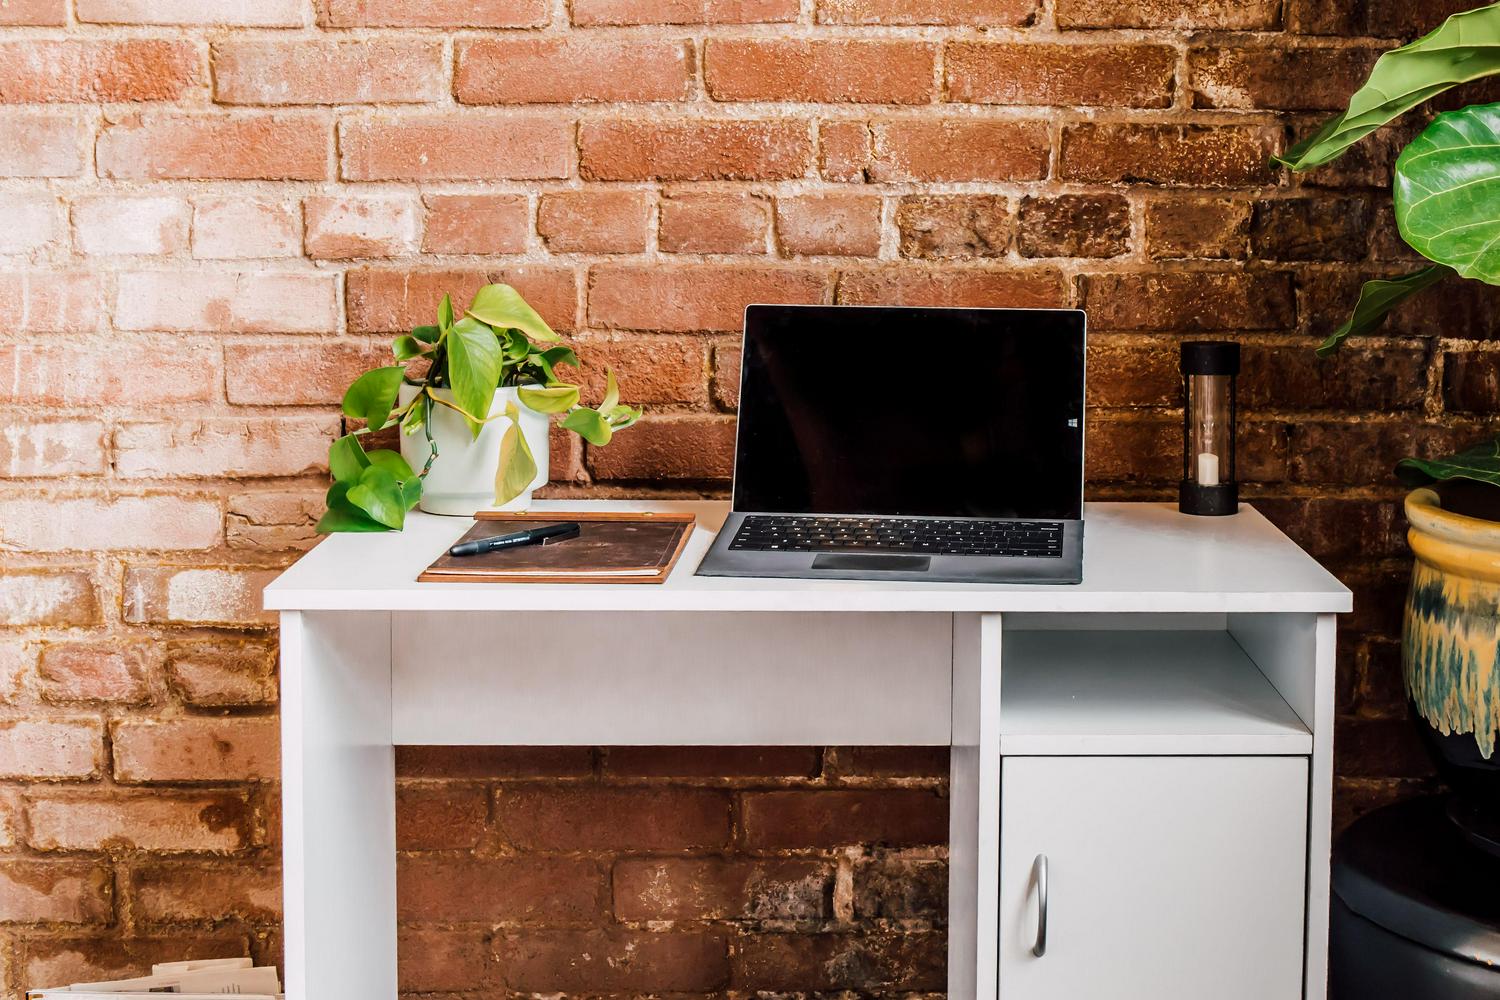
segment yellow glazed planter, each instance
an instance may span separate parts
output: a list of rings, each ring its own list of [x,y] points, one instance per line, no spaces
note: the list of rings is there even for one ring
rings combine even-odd
[[[1406,690],[1415,710],[1440,738],[1434,741],[1441,757],[1461,767],[1494,768],[1496,733],[1500,726],[1500,673],[1496,661],[1500,646],[1500,523],[1460,515],[1443,509],[1437,493],[1422,487],[1406,497],[1405,510],[1410,526],[1409,541],[1416,557],[1405,609],[1402,650]]]

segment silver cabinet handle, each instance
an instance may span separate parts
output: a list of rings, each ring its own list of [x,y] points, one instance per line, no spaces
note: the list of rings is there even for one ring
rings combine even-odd
[[[1032,870],[1032,877],[1037,888],[1038,908],[1038,921],[1035,941],[1031,950],[1033,955],[1039,958],[1045,955],[1047,947],[1048,901],[1048,860],[1045,854],[1040,854],[1035,858]]]

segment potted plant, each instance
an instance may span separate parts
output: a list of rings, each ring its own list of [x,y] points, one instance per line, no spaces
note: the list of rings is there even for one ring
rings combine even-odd
[[[549,417],[562,414],[562,425],[594,445],[607,445],[615,432],[637,421],[641,410],[620,404],[615,376],[607,371],[605,397],[596,409],[581,405],[579,387],[557,377],[558,366],[579,364],[576,355],[511,286],[495,283],[481,288],[461,316],[456,316],[450,296],[442,298],[435,325],[418,327],[393,341],[394,364],[364,373],[351,384],[342,401],[343,413],[364,425],[332,442],[328,463],[333,480],[326,497],[327,511],[316,526],[320,532],[400,530],[407,512],[418,505],[428,512],[469,516],[481,508],[525,509],[533,490],[547,483]],[[399,427],[400,451],[364,449],[360,437],[390,427]]]
[[[1404,615],[1402,655],[1406,693],[1458,798],[1455,817],[1474,841],[1500,851],[1500,761],[1494,756],[1500,713],[1500,488],[1500,437],[1435,461],[1409,457],[1398,464],[1397,475],[1413,489],[1405,502],[1415,563]],[[1348,336],[1374,331],[1398,304],[1442,282],[1462,278],[1500,285],[1500,103],[1441,113],[1399,154],[1392,188],[1396,221],[1403,240],[1433,263],[1409,275],[1365,283],[1349,319],[1319,346],[1319,356],[1331,355]],[[1487,6],[1454,15],[1430,35],[1381,56],[1345,111],[1275,160],[1296,172],[1333,161],[1362,138],[1457,84],[1500,74],[1500,6]]]

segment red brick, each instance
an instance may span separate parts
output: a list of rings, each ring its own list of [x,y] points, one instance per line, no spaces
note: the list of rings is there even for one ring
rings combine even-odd
[[[1176,342],[1153,335],[1101,335],[1089,337],[1087,356],[1087,403],[1091,406],[1118,408],[1165,407],[1181,405],[1180,351]]]
[[[113,882],[109,867],[85,862],[70,862],[10,860],[0,862],[0,923],[44,923],[99,924],[108,922],[112,914]]]
[[[235,343],[224,346],[227,397],[231,403],[258,406],[330,405],[340,402],[349,386],[358,376],[373,368],[393,363],[388,343],[371,339],[308,342],[299,340],[284,344]]]
[[[471,271],[415,271],[364,270],[351,272],[346,276],[348,329],[352,332],[407,332],[414,326],[433,323],[442,295],[450,293],[457,308],[465,306],[479,288],[488,283],[511,283],[555,330],[564,334],[575,329],[576,283],[572,269],[542,265],[522,265],[514,267]]]
[[[120,720],[113,723],[111,731],[115,780],[124,783],[164,781],[183,782],[235,782],[279,779],[278,723],[269,717],[232,719]]]
[[[179,330],[236,333],[309,333],[332,332],[338,327],[337,282],[333,273],[252,271],[231,273],[144,271],[119,274],[115,325],[123,330]]]
[[[928,104],[934,96],[935,47],[925,43],[879,40],[713,39],[706,42],[704,61],[705,85],[711,98],[720,101],[776,101],[849,102],[890,104]]]
[[[436,40],[392,40],[325,41],[304,39],[293,41],[229,40],[213,46],[215,101],[231,105],[300,105],[431,102],[443,96],[442,44]]]
[[[9,626],[45,625],[50,626],[85,626],[98,624],[100,617],[100,607],[92,578],[85,572],[8,569],[0,578],[0,625]]]
[[[208,196],[195,199],[192,233],[192,256],[202,259],[268,258],[300,256],[302,248],[301,214],[295,202],[237,196]]]
[[[438,856],[404,855],[398,858],[397,906],[400,919],[454,922],[478,921],[486,924],[519,922],[564,923],[587,921],[597,912],[606,891],[606,876],[598,861],[592,859],[536,856],[472,857],[449,858]],[[542,845],[546,850],[571,849],[550,842]]]
[[[117,936],[31,937],[19,943],[17,949],[18,969],[28,982],[93,982],[135,976],[155,963],[188,959],[233,957],[247,954],[247,943],[244,934],[226,931],[209,934],[198,931],[176,931],[169,936],[121,938]]]
[[[1167,46],[959,42],[948,44],[944,61],[948,101],[956,102],[1009,105],[1112,106],[1165,109],[1172,101],[1177,61],[1177,50]]]
[[[166,853],[185,852],[226,853],[240,850],[252,843],[254,822],[251,806],[242,794],[221,792],[175,792],[160,790],[136,793],[111,789],[107,794],[83,793],[32,794],[28,799],[29,843],[36,850],[139,850]]]
[[[1443,353],[1443,403],[1445,410],[1452,412],[1487,413],[1500,412],[1500,354],[1487,351],[1452,351]]]
[[[446,781],[438,784],[397,783],[396,849],[404,851],[472,850],[478,843],[486,828],[488,812],[488,791],[482,784],[458,784]]]
[[[548,0],[318,0],[319,24],[330,27],[367,27],[514,28],[540,27],[548,23],[550,17]]]
[[[821,768],[821,751],[812,747],[724,747],[622,746],[607,749],[604,760],[604,774],[627,777],[681,777],[704,778],[776,777],[808,778],[817,777]]]
[[[84,779],[98,777],[102,761],[102,724],[96,719],[58,720],[19,720],[0,721],[0,778],[42,780]]]
[[[500,968],[492,955],[488,934],[481,931],[462,931],[443,929],[399,928],[398,933],[398,987],[403,991],[460,991],[493,986]]]
[[[816,304],[827,300],[829,280],[825,272],[803,268],[759,266],[687,265],[670,266],[625,264],[593,266],[589,271],[588,316],[592,326],[672,332],[735,331],[742,329],[744,307],[752,303]]]
[[[866,122],[830,121],[819,123],[819,168],[824,180],[847,182],[861,182],[867,179],[866,174],[873,160],[872,133]]]
[[[880,920],[925,921],[940,924],[947,919],[949,871],[946,861],[918,859],[878,858],[857,860],[854,873],[854,916],[856,920]]]
[[[571,174],[574,153],[573,126],[567,119],[553,116],[500,116],[475,112],[469,115],[433,114],[396,117],[384,116],[343,120],[340,125],[341,177],[353,181],[388,180],[461,180],[566,178]]]
[[[188,248],[190,209],[185,199],[173,197],[130,197],[94,196],[78,199],[73,204],[72,214],[75,248],[81,252],[92,256],[177,254]]]
[[[97,476],[106,471],[109,457],[103,441],[105,426],[101,423],[83,420],[30,423],[13,419],[0,419],[0,478]],[[0,370],[5,367],[3,352],[0,352]]]
[[[745,792],[742,802],[743,843],[752,850],[796,848],[828,848],[859,844],[876,844],[897,846],[947,843],[947,800],[925,789],[819,790]]]
[[[1145,217],[1147,252],[1152,259],[1200,258],[1205,259],[1243,259],[1247,256],[1251,209],[1249,203],[1226,198],[1156,199],[1147,203]]]
[[[713,393],[716,404],[723,409],[732,411],[738,408],[742,352],[739,344],[716,346],[714,350]]]
[[[22,254],[43,248],[54,242],[64,229],[59,223],[61,202],[49,193],[0,193],[0,214],[7,219],[7,229],[0,233],[0,254]]]
[[[577,931],[540,931],[511,935],[497,942],[506,983],[512,990],[526,993],[603,992],[655,993],[720,991],[728,982],[727,941],[722,931],[657,933],[622,930],[581,930]]]
[[[581,190],[544,194],[538,202],[537,231],[553,253],[639,253],[645,250],[647,239],[647,224],[650,208],[645,192],[625,190]]]
[[[96,277],[85,273],[40,272],[26,273],[0,273],[0,316],[4,317],[6,329],[13,333],[38,332],[81,332],[94,329],[98,324],[101,314],[100,301],[102,289]]]
[[[1023,257],[1088,257],[1103,258],[1119,256],[1129,251],[1132,226],[1130,204],[1124,197],[1116,195],[1061,195],[1053,197],[1028,196],[1021,201],[1018,216],[1018,250]]]
[[[868,172],[870,180],[886,182],[915,181],[1015,181],[1044,179],[1048,173],[1049,141],[1045,126],[1041,122],[947,118],[901,119],[873,125],[874,159]]]
[[[258,0],[248,3],[243,0],[76,0],[76,13],[79,21],[124,24],[220,25],[244,27],[299,27],[303,25],[307,7],[306,0]]]
[[[786,22],[796,21],[799,14],[799,0],[575,0],[570,4],[573,23],[580,26],[656,24],[680,24],[695,25]]]
[[[1057,0],[1055,15],[1058,26],[1065,29],[1094,27],[1253,30],[1273,29],[1279,26],[1281,3],[1277,0]]]
[[[17,177],[76,177],[84,168],[88,156],[87,149],[92,143],[92,133],[80,118],[72,114],[29,111],[12,111],[0,115],[0,176]]]
[[[1190,54],[1189,72],[1195,108],[1269,109],[1295,111],[1342,110],[1348,106],[1349,95],[1364,82],[1380,50],[1347,47],[1289,48],[1279,45],[1266,48],[1237,47],[1196,50]]]
[[[208,401],[216,397],[219,377],[215,351],[209,345],[172,344],[173,378],[157,378],[165,351],[158,345],[120,340],[114,342],[107,354],[84,345],[35,340],[26,344],[0,345],[0,381],[11,387],[11,403],[51,406],[115,406]]]
[[[36,552],[143,550],[185,550],[213,548],[222,542],[222,513],[217,498],[170,495],[132,496],[111,495],[96,497],[58,497],[42,498],[17,496],[0,499],[0,545]]]
[[[1127,123],[1093,124],[1087,123],[1064,127],[1059,170],[1063,180],[1090,182],[1183,185],[1207,187],[1237,187],[1269,183],[1272,177],[1267,161],[1279,138],[1278,130],[1262,126],[1154,125]]]
[[[943,746],[882,746],[838,748],[835,753],[839,773],[846,776],[900,777],[911,778],[932,777],[947,778],[950,770],[950,749]]]
[[[243,569],[173,566],[129,566],[125,572],[125,597],[122,615],[125,622],[140,623],[263,625],[276,623],[276,613],[262,610],[262,591],[280,572],[275,569]]]
[[[276,667],[277,653],[275,647],[262,642],[226,640],[184,640],[169,643],[166,648],[166,666],[168,682],[176,695],[191,706],[209,708],[255,706],[273,704],[277,700]]]
[[[658,480],[701,481],[728,481],[732,474],[735,425],[732,419],[711,415],[683,415],[672,417],[651,417],[614,438],[608,448],[589,448],[589,466],[597,479],[648,482]]]
[[[903,257],[934,259],[965,258],[997,258],[1006,256],[1012,245],[1015,226],[1011,205],[1006,197],[991,195],[928,195],[902,197],[896,211],[895,220],[900,240],[900,252]]]
[[[736,990],[777,991],[788,989],[874,991],[942,991],[946,981],[945,960],[946,942],[942,933],[898,930],[881,933],[768,933],[739,938],[732,983]]]
[[[15,26],[27,25],[63,27],[67,21],[66,0],[9,0],[0,7],[0,25]]]
[[[426,211],[422,248],[425,253],[446,254],[506,254],[523,252],[527,247],[530,224],[530,209],[524,195],[425,195],[423,200]]]
[[[647,850],[682,850],[726,847],[730,839],[729,794],[716,789],[666,788],[607,788],[583,786],[528,787],[512,786],[500,790],[494,803],[494,825],[506,844],[525,850],[578,851]]]
[[[1397,557],[1406,555],[1406,526],[1399,501],[1348,500],[1334,497],[1317,496],[1308,498],[1256,498],[1254,507],[1319,560],[1373,557]],[[1352,649],[1354,644],[1341,641],[1341,645]]]
[[[694,60],[691,42],[635,38],[625,41],[603,36],[505,39],[488,38],[459,44],[453,89],[458,100],[466,104],[496,104],[670,101],[687,100],[692,94]]]
[[[1080,306],[1088,310],[1091,324],[1096,330],[1181,330],[1284,329],[1295,326],[1295,306],[1291,275],[1277,272],[1152,272],[1144,273],[1080,275]]]
[[[47,701],[58,703],[88,703],[143,704],[151,699],[148,675],[154,656],[151,647],[143,644],[111,644],[63,643],[47,645],[42,651],[37,670],[39,692]]]
[[[1399,423],[1368,420],[1311,422],[1293,425],[1291,475],[1295,482],[1365,486],[1369,484],[1393,484],[1392,471],[1397,461],[1408,456],[1434,458],[1473,443],[1480,436],[1471,428],[1454,428],[1415,424],[1407,416]]]
[[[217,113],[149,114],[105,126],[97,143],[98,171],[103,178],[155,180],[165,179],[320,180],[329,177],[330,153],[330,128],[328,119],[318,114],[296,113],[263,114],[250,112],[233,114]]]
[[[586,402],[598,403],[606,392],[606,369],[614,371],[620,379],[619,386],[623,403],[652,405],[670,403],[701,405],[707,401],[707,347],[700,338],[663,336],[634,337],[597,337],[575,345],[583,365],[578,377],[583,386],[583,397]]]
[[[134,918],[151,923],[174,923],[208,921],[243,920],[265,923],[279,923],[282,912],[281,873],[274,867],[194,863],[136,867],[130,872],[129,885]]]
[[[593,772],[592,750],[586,747],[437,746],[400,746],[396,748],[397,777],[465,779],[560,777],[588,776]]]
[[[840,304],[1040,308],[1053,308],[1065,305],[1067,297],[1061,273],[1050,269],[992,269],[925,267],[885,267],[873,269],[844,271],[839,280],[836,299]]]
[[[788,255],[879,256],[881,241],[881,200],[874,196],[830,194],[778,198],[776,202],[777,237],[782,253]]]
[[[315,259],[339,259],[393,257],[412,254],[417,250],[421,227],[417,203],[410,197],[313,196],[304,201],[307,255]]]
[[[817,0],[817,21],[824,24],[916,25],[970,25],[984,27],[1026,27],[1034,23],[1039,7],[1038,0]]]
[[[770,205],[768,201],[750,194],[734,193],[695,193],[664,196],[661,202],[658,239],[661,251],[672,253],[766,253],[770,222]]]
[[[778,180],[803,176],[810,164],[812,148],[808,123],[797,120],[676,120],[662,121],[633,119],[588,121],[579,126],[580,172],[585,180]]]
[[[32,39],[0,43],[0,103],[31,103],[54,102],[94,103],[177,100],[201,85],[199,52],[193,42],[146,39],[100,41]]]
[[[1256,259],[1291,261],[1355,261],[1364,260],[1368,251],[1370,222],[1370,204],[1363,198],[1318,197],[1265,200],[1254,203],[1250,234],[1251,253]]]
[[[636,922],[663,920],[823,920],[832,918],[834,867],[827,862],[796,860],[630,858],[617,861],[613,874],[614,913],[617,920]]]

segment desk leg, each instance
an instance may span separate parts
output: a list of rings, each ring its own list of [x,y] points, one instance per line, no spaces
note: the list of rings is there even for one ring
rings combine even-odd
[[[997,614],[960,614],[954,616],[952,708],[952,749],[950,779],[950,872],[948,994],[951,1000],[996,1000],[998,987],[998,924],[1000,809],[1000,694],[1001,616]]]
[[[394,1000],[397,992],[394,755],[392,741],[390,614],[283,612],[281,616],[281,685],[284,909],[286,994],[292,1000]]]

